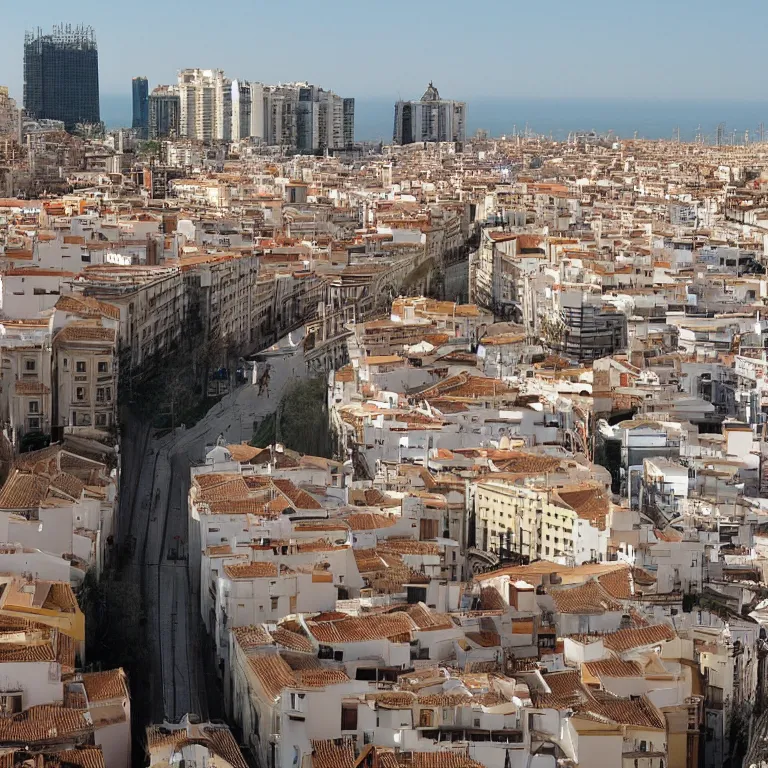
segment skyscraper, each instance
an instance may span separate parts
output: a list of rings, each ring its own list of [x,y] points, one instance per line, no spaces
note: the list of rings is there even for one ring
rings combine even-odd
[[[148,138],[154,140],[162,138],[175,138],[179,136],[180,114],[180,99],[177,88],[173,86],[159,86],[152,91],[148,101]]]
[[[232,122],[231,137],[234,142],[248,138],[252,135],[252,87],[250,83],[242,80],[232,80],[232,87],[231,99],[232,107]]]
[[[395,144],[408,144],[418,142],[464,142],[466,138],[466,103],[442,99],[431,81],[427,89],[419,101],[400,101],[395,104],[395,116],[393,138]]]
[[[232,129],[232,85],[221,70],[184,69],[179,73],[178,82],[180,101],[180,136],[208,142],[217,140],[230,141]]]
[[[41,29],[25,34],[24,55],[24,107],[28,115],[36,119],[53,119],[63,121],[66,129],[70,130],[78,123],[100,123],[98,61],[98,51],[94,31],[90,26],[54,26],[51,34],[43,35]]]
[[[149,121],[149,94],[148,81],[146,77],[135,77],[132,81],[133,113],[132,127],[139,131],[141,138],[147,138]]]

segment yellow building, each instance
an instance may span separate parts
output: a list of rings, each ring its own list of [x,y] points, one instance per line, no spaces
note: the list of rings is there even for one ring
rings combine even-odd
[[[531,559],[543,559],[571,566],[574,561],[574,526],[577,515],[574,510],[561,502],[554,489],[534,483],[529,479],[509,480],[494,480],[475,483],[474,503],[477,547],[485,550],[498,553],[500,545],[506,546],[506,532],[511,531],[511,550]]]

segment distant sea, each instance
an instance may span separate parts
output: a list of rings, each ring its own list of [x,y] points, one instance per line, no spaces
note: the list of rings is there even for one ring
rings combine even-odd
[[[760,122],[766,123],[766,140],[768,140],[768,102],[761,102],[605,99],[501,99],[495,101],[480,99],[468,101],[468,136],[483,128],[492,136],[523,132],[527,126],[530,131],[562,140],[572,131],[595,131],[602,134],[612,131],[617,137],[630,138],[634,136],[651,139],[672,138],[679,127],[681,141],[694,140],[698,131],[714,143],[718,124],[725,123],[724,135],[729,139],[735,129],[737,142],[743,142],[746,129],[754,142]],[[356,98],[356,141],[391,140],[395,99],[376,99]],[[131,96],[101,94],[102,117],[109,128],[131,126]]]

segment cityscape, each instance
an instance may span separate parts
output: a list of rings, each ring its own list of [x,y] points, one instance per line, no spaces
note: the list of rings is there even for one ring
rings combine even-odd
[[[18,40],[24,88],[0,82],[0,759],[13,768],[768,768],[768,143],[760,110],[747,120],[724,113],[713,126],[684,125],[647,139],[638,130],[596,129],[598,115],[548,131],[521,115],[501,131],[473,122],[474,101],[454,91],[449,70],[403,84],[389,106],[387,136],[375,139],[359,131],[360,97],[347,81],[254,79],[244,70],[179,66],[173,79],[154,80],[138,48],[120,53],[133,69],[123,83],[132,118],[120,127],[103,120],[104,60],[117,55],[95,22],[84,20],[31,28]],[[215,65],[216,54],[190,45],[182,64]]]

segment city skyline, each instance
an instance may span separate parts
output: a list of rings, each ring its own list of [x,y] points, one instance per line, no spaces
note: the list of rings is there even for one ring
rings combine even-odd
[[[23,75],[21,56],[24,31],[61,22],[93,25],[101,43],[101,93],[111,96],[128,92],[135,62],[122,54],[125,36],[142,39],[141,70],[153,85],[173,82],[179,69],[194,66],[222,68],[233,77],[265,82],[320,81],[340,92],[377,98],[414,99],[423,91],[423,84],[433,78],[451,98],[468,101],[492,96],[502,98],[665,98],[748,101],[761,99],[762,81],[737,57],[714,56],[696,61],[696,77],[684,76],[686,62],[671,57],[683,41],[701,40],[716,30],[721,40],[738,39],[742,50],[758,50],[760,22],[768,19],[768,8],[754,0],[742,4],[740,15],[725,16],[713,0],[698,3],[695,15],[656,0],[637,8],[593,0],[577,8],[558,0],[543,9],[498,2],[485,6],[485,18],[494,23],[466,24],[458,2],[409,4],[396,0],[391,10],[407,13],[408,23],[395,26],[396,42],[390,27],[377,23],[376,10],[339,0],[321,12],[303,0],[292,4],[304,22],[292,31],[293,56],[281,56],[285,38],[277,32],[286,19],[284,7],[253,9],[240,0],[231,3],[228,9],[238,21],[213,37],[195,9],[203,5],[194,0],[189,13],[179,17],[172,5],[137,0],[135,11],[116,26],[108,8],[89,0],[81,3],[71,18],[61,19],[61,8],[46,0],[30,8],[14,6],[6,10],[0,36],[0,71],[13,96],[20,100]],[[338,55],[318,57],[313,42],[321,28]],[[393,44],[403,51],[418,50],[418,56],[392,56]],[[263,34],[265,29],[276,29],[275,35]],[[191,58],[190,50],[206,51]]]

